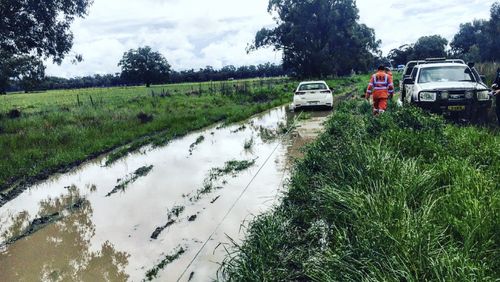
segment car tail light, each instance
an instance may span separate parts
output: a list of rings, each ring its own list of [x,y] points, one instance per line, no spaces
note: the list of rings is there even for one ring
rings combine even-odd
[[[305,92],[298,91],[294,93],[296,94],[294,95],[303,95],[307,93]]]
[[[325,91],[321,91],[320,93],[325,94],[332,94],[332,91],[328,90],[323,90]]]

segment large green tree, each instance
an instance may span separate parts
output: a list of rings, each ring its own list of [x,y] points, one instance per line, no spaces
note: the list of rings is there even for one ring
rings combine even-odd
[[[353,70],[367,70],[373,62],[374,54],[379,52],[380,41],[376,40],[374,30],[358,22],[359,13],[354,0],[269,0],[268,12],[276,15],[276,27],[271,29],[265,28],[259,31],[256,35],[255,41],[248,51],[263,47],[272,46],[277,50],[283,51],[283,65],[285,69],[295,71],[299,76],[312,77],[318,77],[331,74],[347,74]]]
[[[51,58],[55,63],[61,63],[64,58],[72,48],[73,42],[73,37],[70,27],[75,18],[85,16],[93,0],[0,0],[0,57],[5,59],[0,60],[0,92],[4,92],[10,79],[9,75],[18,73],[18,69],[24,69],[27,67],[35,65],[32,59],[47,59]],[[23,65],[15,64],[29,62]]]
[[[498,51],[500,47],[500,2],[496,2],[491,7],[489,20],[476,20],[471,23],[465,23],[460,25],[459,32],[454,37],[451,43],[452,53],[454,56],[458,56],[471,61],[500,61],[500,52]]]
[[[406,63],[412,59],[414,50],[412,45],[406,44],[391,50],[388,55],[388,59],[391,61],[394,66],[402,65],[406,65]]]
[[[0,53],[0,85],[8,86],[11,81],[15,81],[25,92],[33,91],[42,83],[45,73],[45,67],[40,59],[36,56],[23,55],[19,56],[6,56]]]
[[[438,35],[434,35],[430,36],[424,36],[418,39],[416,43],[413,46],[413,50],[412,59],[418,59],[435,58],[446,57],[447,53],[446,52],[446,48],[448,45],[448,40]]]
[[[500,6],[500,2],[497,2],[492,5],[490,12],[490,19],[487,23],[486,32],[489,38],[488,43],[486,43],[487,47],[484,48],[483,61],[500,61]]]
[[[389,52],[388,57],[394,65],[402,65],[406,64],[409,60],[422,60],[428,58],[439,58],[447,56],[446,48],[448,45],[448,41],[444,38],[438,35],[433,35],[431,36],[425,36],[421,37],[413,44],[406,44],[399,47],[400,48],[393,49]]]
[[[123,57],[118,65],[122,68],[121,78],[130,83],[144,83],[148,87],[154,83],[163,83],[167,82],[169,77],[171,68],[167,61],[161,53],[154,51],[148,46],[144,47],[141,47],[135,50],[130,50],[124,53]]]

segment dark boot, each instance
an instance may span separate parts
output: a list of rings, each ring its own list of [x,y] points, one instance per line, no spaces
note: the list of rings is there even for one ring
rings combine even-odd
[[[496,111],[499,127],[500,125],[500,95],[499,97],[497,93],[496,100]]]

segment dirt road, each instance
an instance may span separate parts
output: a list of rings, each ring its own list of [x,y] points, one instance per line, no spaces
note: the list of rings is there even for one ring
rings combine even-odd
[[[254,216],[271,208],[277,201],[286,178],[291,158],[300,156],[300,147],[314,139],[321,130],[322,124],[329,112],[311,112],[304,114],[291,134],[284,138],[282,134],[291,126],[297,116],[284,106],[255,117],[244,123],[222,128],[215,126],[174,141],[166,146],[158,148],[147,147],[110,167],[104,167],[105,158],[88,163],[69,173],[56,176],[27,190],[15,199],[0,208],[0,281],[64,281],[69,280],[92,281],[138,281],[152,279],[163,281],[175,281],[183,274],[181,281],[209,281],[217,277],[218,268],[233,238],[237,243],[245,236],[241,226]]]

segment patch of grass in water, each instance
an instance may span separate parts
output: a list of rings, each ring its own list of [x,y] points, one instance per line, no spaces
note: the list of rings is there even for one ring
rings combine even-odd
[[[168,219],[177,218],[184,212],[185,208],[184,206],[175,206],[169,211],[168,215]]]
[[[272,142],[279,138],[280,137],[288,133],[292,130],[293,130],[295,126],[294,124],[290,122],[290,124],[282,122],[281,122],[277,124],[277,129],[271,129],[261,126],[259,128],[259,135],[263,142]]]
[[[265,142],[270,142],[275,140],[279,137],[279,133],[275,130],[270,129],[262,126],[260,126],[259,129],[259,135],[261,139]]]
[[[164,269],[167,265],[180,258],[180,256],[184,254],[186,251],[183,247],[179,247],[177,251],[174,254],[165,256],[165,257],[160,263],[150,270],[146,272],[146,276],[145,281],[150,281],[154,280],[157,276],[160,270]]]
[[[213,204],[221,197],[220,195],[218,196],[213,199],[212,199],[210,203]]]
[[[244,147],[244,148],[246,151],[251,150],[255,143],[253,136],[252,138],[251,138],[247,140],[245,140]]]
[[[279,135],[283,135],[288,133],[295,128],[295,124],[291,123],[287,124],[287,123],[280,122],[278,125],[278,133]]]
[[[133,173],[128,176],[124,179],[119,181],[120,183],[114,187],[114,189],[107,194],[106,197],[109,197],[114,194],[120,191],[125,191],[125,190],[129,184],[133,183],[138,179],[149,174],[153,168],[153,165],[149,166],[145,166],[138,169]]]
[[[191,156],[193,152],[196,147],[197,146],[202,143],[205,139],[206,138],[202,135],[198,137],[194,143],[190,145],[190,147],[189,152]]]
[[[190,197],[190,201],[194,202],[200,200],[203,195],[208,194],[215,190],[223,188],[215,184],[224,176],[228,176],[237,177],[238,173],[247,169],[254,165],[255,165],[256,159],[253,160],[243,160],[241,161],[233,160],[226,162],[222,168],[215,168],[211,169],[208,176],[204,179],[203,187],[198,190],[195,195]],[[228,182],[222,181],[224,185]]]
[[[168,222],[164,225],[156,228],[154,232],[152,234],[150,238],[156,240],[163,231],[177,222],[177,220],[182,213],[184,212],[185,208],[184,206],[174,206],[168,213]]]
[[[152,144],[156,147],[164,145],[170,141],[170,137],[167,136],[167,132],[162,134],[158,134],[153,136],[148,136],[144,138],[134,141],[129,144],[119,148],[108,155],[107,160],[106,158],[105,166],[110,166],[110,165],[127,156],[131,153],[137,151],[141,148],[147,145]]]
[[[234,177],[240,172],[249,168],[254,165],[256,160],[255,159],[253,160],[241,160],[243,161],[232,160],[225,163],[224,167],[212,169],[209,175],[209,179],[212,181],[217,180],[221,177],[228,175],[230,175]]]
[[[247,128],[246,125],[243,125],[241,126],[235,130],[233,131],[230,132],[232,133],[237,133],[246,129]]]

